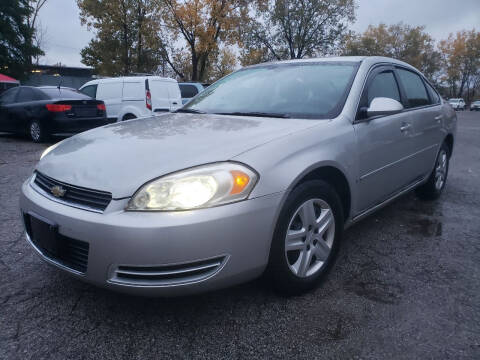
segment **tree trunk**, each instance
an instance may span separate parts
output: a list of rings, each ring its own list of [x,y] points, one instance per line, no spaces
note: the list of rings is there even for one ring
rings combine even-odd
[[[195,82],[198,81],[198,58],[195,52],[193,50],[192,55],[192,72],[191,81]]]

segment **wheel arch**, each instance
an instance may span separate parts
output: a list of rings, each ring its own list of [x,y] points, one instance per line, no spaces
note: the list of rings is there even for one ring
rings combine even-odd
[[[454,140],[454,139],[453,135],[450,133],[445,137],[444,142],[448,146],[449,152],[449,156],[450,158],[453,152]]]
[[[339,168],[329,164],[330,165],[321,165],[312,169],[307,170],[307,171],[299,176],[294,182],[290,188],[292,190],[304,182],[312,180],[323,180],[333,187],[339,196],[341,201],[345,220],[347,220],[351,214],[352,196],[351,188],[345,173],[339,169]]]

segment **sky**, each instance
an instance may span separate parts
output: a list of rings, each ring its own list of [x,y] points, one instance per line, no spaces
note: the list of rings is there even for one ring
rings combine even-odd
[[[362,32],[371,24],[376,25],[380,23],[393,24],[400,22],[411,25],[426,25],[426,30],[434,39],[439,40],[447,38],[450,33],[465,29],[470,30],[474,28],[480,31],[480,0],[356,0],[358,7],[356,13],[357,20],[350,28],[355,31]],[[79,11],[75,0],[48,0],[40,12],[40,23],[44,33],[44,43],[43,48],[46,54],[40,61],[41,64],[47,64],[51,65],[60,62],[67,66],[85,67],[81,62],[80,50],[88,44],[89,40],[93,37],[93,33],[88,31],[87,27],[80,24]]]

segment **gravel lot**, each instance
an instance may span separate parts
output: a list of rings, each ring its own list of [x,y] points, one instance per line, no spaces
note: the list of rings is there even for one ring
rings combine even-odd
[[[250,358],[447,359],[480,359],[480,113],[459,113],[458,137],[446,191],[439,201],[424,204],[411,193],[348,230],[336,264],[322,286],[315,291],[301,297],[281,298],[259,281],[225,290],[193,297],[170,299],[149,299],[132,297],[110,292],[79,282],[49,266],[37,257],[24,239],[18,206],[20,184],[28,177],[45,146],[8,135],[0,135],[0,340],[0,359],[47,359]]]

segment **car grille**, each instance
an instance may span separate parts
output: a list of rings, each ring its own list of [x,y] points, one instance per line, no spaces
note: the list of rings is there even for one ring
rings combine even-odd
[[[109,204],[112,199],[111,193],[74,186],[55,180],[36,171],[35,177],[33,182],[43,193],[45,195],[53,200],[72,206],[88,210],[91,210],[99,212],[103,212]],[[52,193],[52,188],[57,186],[65,191],[62,197],[55,197]]]
[[[226,262],[227,257],[219,257],[211,259],[175,265],[153,266],[118,266],[114,272],[113,278],[110,278],[112,282],[137,285],[150,286],[165,286],[182,284],[201,281],[211,276],[220,270]]]
[[[24,220],[26,231],[30,240],[42,253],[46,257],[64,266],[82,273],[87,272],[89,249],[89,243],[68,237],[61,234],[56,234],[56,241],[60,244],[58,253],[54,254],[50,253],[47,249],[43,248],[33,235],[31,230],[30,217],[28,214],[24,214]]]

